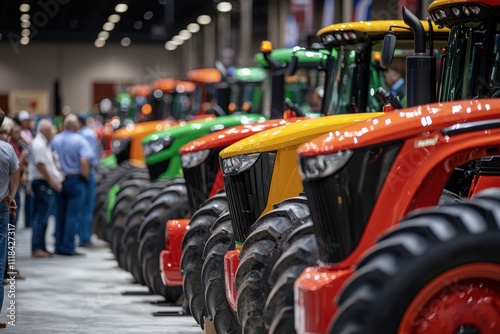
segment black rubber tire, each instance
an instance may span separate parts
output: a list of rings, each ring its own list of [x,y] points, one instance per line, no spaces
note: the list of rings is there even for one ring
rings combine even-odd
[[[141,264],[142,262],[143,275],[147,286],[151,289],[152,293],[160,295],[164,297],[166,302],[176,302],[182,294],[182,286],[165,286],[162,281],[159,263],[159,254],[152,250],[151,243],[155,243],[158,242],[162,247],[164,244],[164,238],[161,238],[162,242],[158,240],[159,236],[155,230],[152,229],[147,232],[138,248],[143,248]],[[146,246],[141,245],[146,242],[150,245]]]
[[[165,230],[167,220],[172,219],[185,217],[189,210],[189,202],[187,196],[187,190],[183,179],[172,183],[160,192],[148,209],[138,232],[138,252],[137,257],[142,269],[144,279],[147,286],[156,294],[162,295],[167,292],[165,298],[170,299],[170,294],[167,290],[171,288],[181,288],[176,290],[182,291],[182,287],[166,287],[161,280],[159,262],[160,253],[165,247]],[[152,260],[147,261],[147,257],[152,257]],[[178,296],[173,300],[168,301],[175,301]]]
[[[126,269],[133,275],[136,280],[142,284],[146,284],[145,278],[143,274],[142,266],[138,257],[139,246],[138,235],[146,216],[150,211],[151,208],[156,208],[160,202],[164,199],[163,195],[169,196],[173,196],[178,199],[182,197],[186,198],[187,192],[183,179],[176,179],[174,180],[164,180],[159,182],[163,185],[161,189],[150,193],[153,194],[143,208],[142,214],[135,217],[138,219],[132,219],[128,220],[122,237],[121,244],[126,261]]]
[[[235,284],[238,292],[237,307],[238,320],[242,327],[244,333],[262,333],[266,332],[263,314],[263,307],[271,289],[269,282],[271,270],[287,245],[286,240],[292,231],[305,223],[312,221],[311,219],[306,197],[301,196],[285,200],[275,205],[273,209],[258,219],[256,223],[252,225],[252,232],[244,243],[239,257],[241,261],[237,269]]]
[[[144,191],[139,194],[134,200],[132,204],[132,207],[125,220],[125,224],[123,227],[117,226],[115,228],[114,236],[117,240],[113,240],[113,245],[117,248],[116,252],[118,255],[117,259],[120,266],[126,270],[131,271],[128,265],[128,255],[131,251],[126,243],[129,238],[125,238],[126,233],[129,233],[135,237],[131,238],[131,239],[135,240],[139,227],[143,220],[144,214],[151,203],[151,201],[164,186],[165,182],[153,182],[143,187]],[[142,272],[138,277],[134,276],[140,284],[144,284],[143,277],[142,279]],[[129,226],[135,226],[136,231],[129,231]],[[135,251],[137,253],[137,246]]]
[[[129,171],[133,168],[128,162],[125,162],[114,169],[107,169],[102,172],[108,173],[104,175],[100,175],[100,181],[96,185],[96,196],[93,217],[93,230],[100,239],[107,241],[109,229],[106,218],[108,198],[109,189],[122,178],[126,176]]]
[[[489,189],[467,203],[442,206],[435,209],[420,210],[410,214],[398,227],[387,234],[371,249],[357,267],[354,277],[346,284],[338,299],[339,307],[335,321],[331,327],[330,333],[396,333],[401,319],[409,304],[422,289],[437,276],[461,265],[476,263],[500,263],[500,189]],[[457,320],[457,329],[461,324]]]
[[[150,228],[155,228],[161,224],[165,223],[169,219],[181,218],[185,217],[189,209],[187,202],[187,191],[184,178],[177,178],[166,181],[165,185],[157,195],[151,200],[151,204],[145,213],[145,221],[141,224],[137,240],[140,241]],[[176,210],[178,211],[169,212],[172,210]]]
[[[109,242],[115,256],[116,258],[118,255],[117,250],[120,246],[119,245],[120,238],[113,238],[117,227],[121,227],[125,226],[126,218],[129,211],[132,206],[134,200],[139,194],[143,188],[145,181],[140,179],[139,180],[135,179],[136,180],[128,180],[122,184],[116,198],[115,204],[113,210],[112,218],[107,239]],[[118,246],[116,243],[118,240]]]
[[[224,257],[227,251],[235,249],[235,242],[229,212],[227,211],[220,215],[211,228],[211,236],[205,245],[204,252],[204,261],[201,275],[205,297],[205,301],[208,315],[212,320],[217,333],[241,333],[241,327],[238,322],[235,313],[227,300],[225,290],[224,263]]]
[[[96,185],[96,199],[94,209],[94,217],[93,222],[94,230],[101,240],[109,241],[109,232],[111,227],[108,223],[107,213],[108,211],[108,198],[110,189],[116,184],[120,184],[128,180],[138,178],[150,180],[146,168],[137,168],[133,166],[127,161],[125,161],[116,168],[112,170],[107,170],[108,174],[101,174],[99,177],[100,181]]]
[[[202,207],[192,215],[189,225],[189,229],[185,235],[182,242],[182,247],[183,253],[181,261],[181,271],[183,275],[183,288],[185,296],[188,302],[191,313],[197,322],[204,328],[204,318],[207,314],[204,291],[202,287],[201,274],[201,269],[203,265],[203,250],[206,243],[211,234],[210,229],[216,220],[223,211],[227,210],[227,199],[225,193],[221,193],[214,196],[205,201]]]
[[[270,276],[269,284],[272,288],[265,303],[264,312],[264,319],[270,334],[287,333],[291,334],[295,333],[294,320],[294,284],[305,268],[316,265],[318,257],[316,238],[314,234],[313,223],[307,222],[293,231],[286,242],[287,248],[273,266]]]

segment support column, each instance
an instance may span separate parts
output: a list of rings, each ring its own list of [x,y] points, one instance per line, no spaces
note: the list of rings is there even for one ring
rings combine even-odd
[[[203,32],[203,67],[214,67],[215,62],[218,55],[217,41],[216,30],[216,23],[214,19],[212,22],[207,25],[202,26]]]
[[[279,23],[277,19],[278,17],[278,1],[276,0],[272,0],[268,1],[268,6],[267,29],[267,39],[271,41],[273,44],[277,45],[279,38],[279,28],[278,23]]]
[[[279,24],[279,36],[278,45],[273,47],[278,48],[284,48],[285,46],[285,32],[286,20],[288,15],[290,11],[290,1],[288,0],[278,0],[279,2],[278,22]]]
[[[250,65],[251,55],[250,56],[251,51],[252,35],[253,6],[253,0],[240,0],[241,11],[240,12],[240,28],[239,51],[239,66],[246,66]]]
[[[225,48],[231,48],[231,21],[230,17],[231,13],[224,13],[218,12],[218,32],[219,42],[218,59],[223,59],[223,54]],[[223,64],[227,66],[229,64]]]

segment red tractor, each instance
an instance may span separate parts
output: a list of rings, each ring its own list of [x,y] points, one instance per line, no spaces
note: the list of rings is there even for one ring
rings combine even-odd
[[[499,96],[498,73],[499,6],[496,1],[468,2],[439,0],[430,5],[429,10],[435,23],[451,27],[450,43],[441,65],[439,96],[442,101],[460,99],[464,101],[425,105],[406,109],[371,120],[358,123],[304,145],[299,150],[303,182],[312,217],[308,237],[318,243],[306,251],[320,266],[307,268],[295,282],[295,328],[300,333],[326,333],[333,316],[330,333],[499,333],[498,320],[500,316],[497,305],[500,282],[498,191],[490,191],[467,203],[446,204],[439,208],[421,209],[438,205],[449,187],[457,188],[454,181],[458,180],[465,189],[464,196],[471,195],[481,188],[499,184],[497,156],[500,152],[500,102],[495,99],[476,99]],[[303,235],[295,240],[290,249],[306,242]],[[457,172],[468,177],[453,179]],[[390,228],[389,234],[379,237]]]

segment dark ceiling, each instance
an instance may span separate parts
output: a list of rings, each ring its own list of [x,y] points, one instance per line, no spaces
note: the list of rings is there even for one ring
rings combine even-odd
[[[20,3],[26,3],[30,5],[29,11],[31,27],[30,42],[76,42],[93,43],[110,15],[115,14],[115,6],[119,3],[125,3],[129,6],[126,12],[120,14],[121,18],[109,35],[108,42],[118,42],[125,37],[129,37],[133,43],[165,43],[190,23],[195,22],[198,16],[204,14],[210,15],[213,21],[217,14],[215,7],[216,1],[208,0],[74,0],[0,0],[0,32],[2,41],[17,41],[21,36]],[[254,0],[253,16],[259,20],[264,20],[267,0]],[[233,17],[238,18],[238,0],[233,0]]]

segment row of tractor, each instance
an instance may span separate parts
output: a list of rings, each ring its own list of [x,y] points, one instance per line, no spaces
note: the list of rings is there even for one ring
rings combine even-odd
[[[281,52],[264,41],[256,61],[266,73],[253,76],[252,86],[220,81],[213,96],[219,96],[218,106],[237,104],[229,113],[215,112],[209,118],[175,121],[142,138],[116,139],[116,156],[129,156],[114,169],[103,166],[95,218],[101,237],[109,242],[120,266],[131,272],[135,279],[171,302],[184,300],[184,307],[204,329],[213,328],[219,333],[500,333],[498,299],[500,283],[500,223],[500,171],[500,105],[495,98],[500,96],[500,6],[494,1],[435,0],[428,9],[432,20],[421,21],[404,8],[402,21],[374,21],[334,24],[318,31],[322,49],[297,48]],[[383,73],[397,57],[405,57],[407,98],[400,102],[383,83]],[[321,106],[315,114],[300,104],[318,87],[322,90]],[[132,163],[131,142],[141,142],[144,156],[142,167]],[[252,73],[248,67],[239,71]]]

